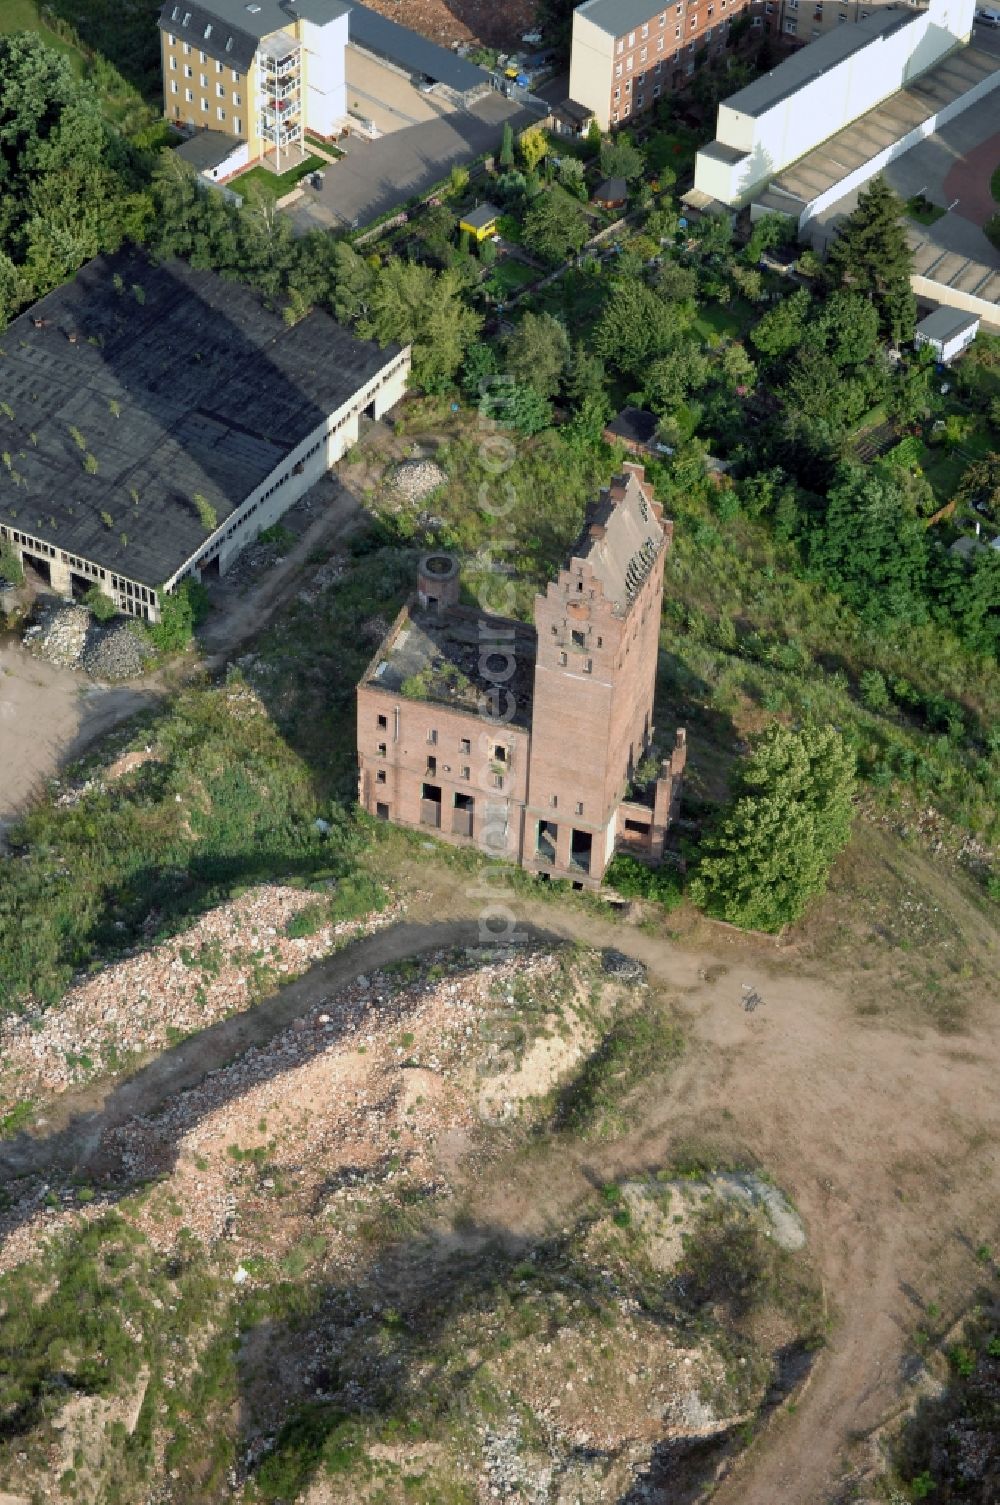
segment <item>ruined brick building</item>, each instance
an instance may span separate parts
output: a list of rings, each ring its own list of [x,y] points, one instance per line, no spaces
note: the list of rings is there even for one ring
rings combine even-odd
[[[684,733],[679,730],[671,757],[645,779],[651,741],[664,563],[672,532],[639,464],[629,462],[588,510],[584,528],[558,578],[535,600],[534,626],[460,606],[457,562],[445,554],[431,554],[421,562],[416,599],[402,610],[364,674],[358,690],[359,800],[372,815],[482,849],[539,874],[596,888],[616,849],[657,863],[679,798],[686,753]]]

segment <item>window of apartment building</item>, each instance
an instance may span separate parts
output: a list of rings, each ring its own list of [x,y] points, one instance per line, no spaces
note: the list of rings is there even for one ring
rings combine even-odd
[[[624,104],[622,109],[622,113],[623,117],[629,116],[631,109],[630,103],[626,100]]]
[[[460,771],[460,775],[463,780],[469,780],[471,776],[471,769],[468,765],[463,765]]]
[[[703,38],[705,45],[710,45],[712,39],[714,28],[708,27]]]
[[[240,94],[234,91],[232,98],[232,102],[236,107],[240,107],[242,103],[242,99]]]
[[[661,85],[658,84],[654,86],[652,93],[654,99],[658,99],[661,95]]]
[[[172,34],[168,34],[168,42],[171,47],[176,46],[177,42],[176,36]],[[176,12],[174,17],[176,20]]]
[[[464,739],[460,739],[459,748],[460,752],[467,755],[471,753],[471,739],[462,738]]]
[[[382,785],[386,784],[387,780],[387,772],[383,769],[376,770],[376,783]]]
[[[202,98],[200,102],[200,108],[202,112],[207,112],[209,107],[207,99]]]
[[[185,98],[188,103],[193,103],[193,92],[189,89],[185,89]]]
[[[429,728],[426,739],[429,745],[437,745],[438,739],[438,734],[436,729],[430,729]]]
[[[226,110],[220,106],[217,109],[217,118],[220,122],[224,122],[226,119]]]
[[[202,65],[206,64],[207,58],[205,52],[200,50],[199,55],[199,60]]]
[[[188,56],[191,52],[191,48],[189,43],[185,42],[182,47],[182,51],[184,56]]]
[[[179,91],[179,87],[177,81],[171,81],[171,92],[176,95]]]
[[[558,795],[552,794],[549,798],[549,806],[554,809],[558,807]]]
[[[177,61],[175,57],[171,57],[169,61],[170,65],[170,69],[173,71],[177,71]]]
[[[559,662],[560,666],[566,666],[568,661],[566,652],[562,651],[559,655]]]
[[[641,109],[644,107],[645,97],[641,92],[637,97],[636,102],[636,108]],[[590,662],[588,659],[588,669]]]
[[[631,93],[632,89],[632,81],[627,81],[625,85],[625,92],[627,97]]]
[[[631,72],[633,68],[633,58],[631,55],[626,58],[626,71]]]
[[[675,38],[680,38],[681,34],[681,26],[678,24],[675,29]]]
[[[241,74],[235,69],[231,71],[231,78],[233,83],[237,84],[241,82]]]
[[[226,99],[226,91],[223,84],[220,83],[216,85],[216,93],[218,98],[222,99]]]
[[[615,67],[615,78],[620,79],[622,76],[623,68],[621,63],[617,63]]]
[[[624,43],[623,39],[618,39],[616,49],[618,54],[622,53],[624,49]]]
[[[788,10],[793,12],[798,10],[798,0],[786,0]]]
[[[613,112],[613,123],[618,123],[619,119],[619,113],[617,110]]]
[[[690,29],[694,31],[697,27],[698,21],[697,13],[692,14],[690,21]]]
[[[200,84],[203,89],[208,87],[208,77],[204,73],[200,73]]]
[[[379,714],[377,717],[377,725],[380,730],[387,730],[388,726],[388,719],[386,715]]]
[[[665,26],[666,20],[666,10],[660,14],[658,23],[661,28]]]
[[[183,70],[185,78],[193,78],[193,68],[189,65],[185,65]]]
[[[203,35],[205,39],[209,39],[211,37],[213,28],[212,23],[208,23],[205,27]]]
[[[426,773],[432,775],[436,775],[437,771],[437,759],[435,755],[428,755],[426,762]]]
[[[504,787],[504,776],[501,774],[493,774],[491,780],[493,789],[502,790]]]
[[[234,131],[237,136],[241,135],[242,131],[242,120],[238,117],[234,119]]]
[[[797,31],[797,20],[793,17],[785,18],[783,29],[786,33],[795,34]]]
[[[377,755],[381,757],[387,757],[387,742],[379,742],[377,745]]]
[[[654,70],[654,76],[659,77],[662,72],[663,66],[662,62],[658,62],[655,66]]]
[[[646,62],[648,54],[648,49],[644,47],[640,51],[640,62]]]
[[[641,31],[641,36],[644,40],[649,36],[649,26],[648,22],[642,24]]]
[[[583,802],[577,802],[575,807],[575,811],[576,815],[581,816],[584,814],[584,807]]]
[[[685,73],[689,76],[693,74],[695,70],[695,66],[693,60],[686,65]]]
[[[615,102],[619,102],[621,95],[621,88],[617,87],[614,91],[613,97]]]
[[[634,46],[635,42],[635,32],[633,31],[628,34],[628,44],[630,48]]]

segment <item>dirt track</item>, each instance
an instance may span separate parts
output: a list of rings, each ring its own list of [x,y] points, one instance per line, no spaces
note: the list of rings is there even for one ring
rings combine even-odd
[[[693,1145],[719,1153],[750,1152],[791,1195],[804,1217],[834,1319],[831,1340],[795,1415],[784,1415],[744,1458],[716,1496],[720,1505],[814,1505],[838,1498],[837,1484],[863,1453],[856,1443],[880,1424],[898,1402],[914,1331],[927,1301],[955,1310],[975,1277],[974,1248],[993,1237],[1000,1176],[993,1152],[1000,1128],[1000,1106],[994,1089],[1000,1054],[988,1017],[959,1038],[900,1028],[898,1023],[857,1017],[866,986],[878,992],[877,980],[827,985],[808,975],[793,954],[751,945],[720,930],[711,949],[684,950],[663,936],[606,922],[582,911],[515,899],[524,928],[598,945],[626,946],[676,1000],[691,1043],[669,1086],[638,1107],[631,1135],[519,1173],[517,1182],[470,1186],[471,1208],[515,1233],[550,1226],[601,1180],[665,1163]],[[432,947],[475,944],[479,940],[478,909],[453,873],[424,870],[422,899],[407,922],[356,944],[262,1004],[169,1051],[108,1094],[60,1100],[41,1139],[23,1138],[3,1148],[0,1167],[8,1176],[58,1163],[81,1174],[91,1167],[101,1132],[137,1114],[147,1116],[250,1045],[264,1043],[299,1014],[359,973]],[[765,1004],[751,1015],[740,1006],[744,981],[760,989]]]

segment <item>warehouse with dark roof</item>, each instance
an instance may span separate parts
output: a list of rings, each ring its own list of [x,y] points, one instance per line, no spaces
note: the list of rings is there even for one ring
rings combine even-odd
[[[162,596],[186,576],[224,570],[237,552],[283,514],[357,441],[361,416],[381,417],[404,395],[410,363],[410,348],[378,348],[317,311],[290,327],[249,288],[176,260],[155,264],[134,250],[93,260],[73,279],[20,316],[3,334],[0,361],[0,539],[65,595],[97,585],[124,612],[157,621]]]

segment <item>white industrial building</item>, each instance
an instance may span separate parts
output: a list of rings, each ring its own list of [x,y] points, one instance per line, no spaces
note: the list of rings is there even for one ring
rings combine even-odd
[[[696,157],[695,190],[705,201],[731,207],[749,204],[774,179],[816,148],[927,73],[970,39],[975,0],[932,0],[926,11],[881,10],[862,22],[828,33],[719,105],[716,140],[700,150]],[[908,148],[897,138],[852,171],[858,182],[876,174],[892,156]],[[996,85],[996,79],[983,78],[942,107],[955,114]],[[933,111],[914,128],[930,135],[943,116]]]

